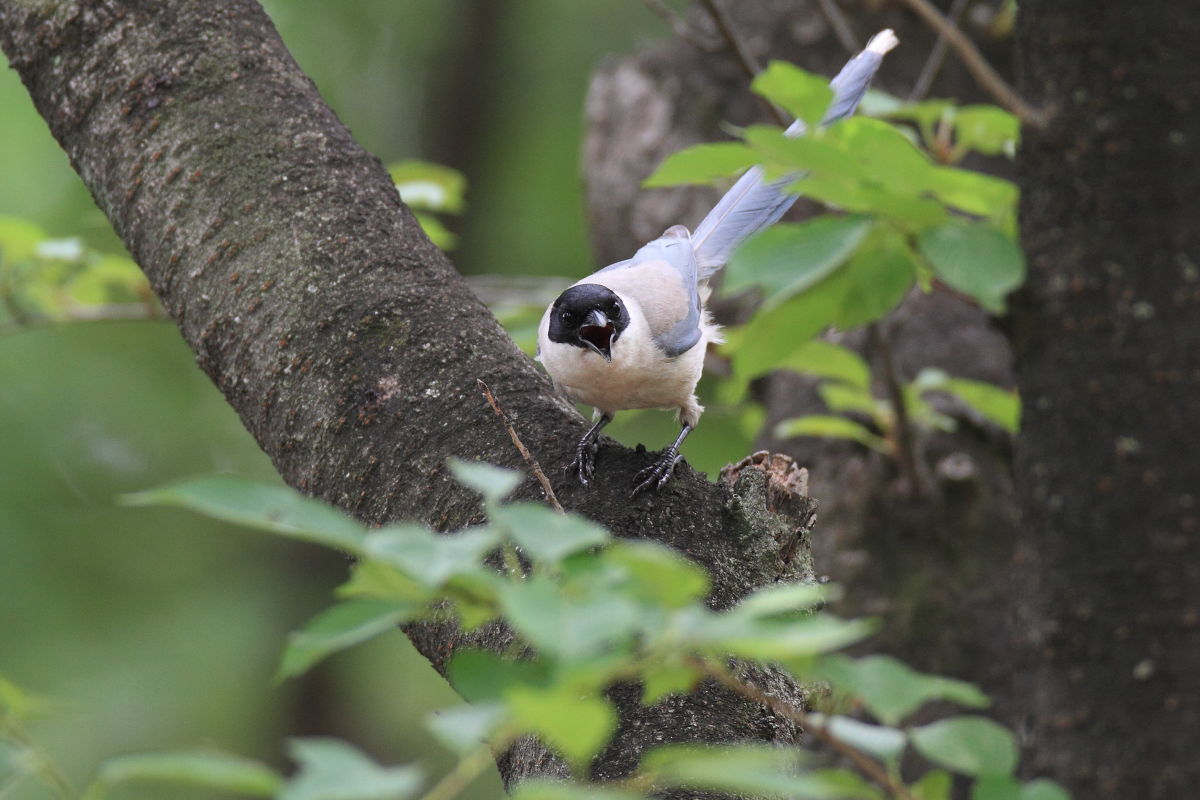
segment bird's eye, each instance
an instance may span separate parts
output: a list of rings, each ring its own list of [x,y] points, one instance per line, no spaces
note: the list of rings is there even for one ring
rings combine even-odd
[[[572,320],[574,315],[569,311],[562,311],[560,317],[562,322],[566,324],[570,324]]]
[[[619,302],[614,302],[611,306],[609,311],[609,315],[614,318],[619,317],[621,309]]]

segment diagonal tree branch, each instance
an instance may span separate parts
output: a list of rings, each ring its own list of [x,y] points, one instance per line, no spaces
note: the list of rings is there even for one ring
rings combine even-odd
[[[511,341],[404,207],[380,162],[357,145],[291,58],[261,8],[251,0],[89,0],[34,3],[0,0],[0,44],[62,147],[138,263],[204,369],[288,483],[373,523],[416,517],[441,530],[464,525],[480,515],[479,499],[453,481],[444,465],[450,455],[521,467],[520,457],[475,390],[479,378],[501,393],[527,444],[556,476],[587,424]],[[732,489],[683,469],[664,495],[628,501],[631,477],[653,458],[606,442],[599,453],[602,485],[587,491],[560,476],[554,489],[565,506],[608,525],[619,535],[653,538],[685,551],[707,567],[713,579],[712,605],[725,607],[758,585],[798,574],[807,560],[780,559],[797,525],[768,511],[764,477],[749,469]],[[712,685],[678,702],[643,710],[637,692],[615,693],[623,727],[594,770],[601,777],[620,777],[654,741],[751,739],[789,741],[795,730],[763,723],[763,710]],[[465,639],[446,625],[409,630],[415,644],[438,669]],[[530,746],[500,759],[507,781],[553,769],[543,750]],[[469,639],[476,645],[504,647],[503,630]],[[532,499],[540,492],[532,478],[519,490]]]

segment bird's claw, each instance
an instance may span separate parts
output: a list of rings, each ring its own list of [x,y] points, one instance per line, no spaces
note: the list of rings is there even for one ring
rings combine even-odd
[[[673,448],[668,448],[653,464],[639,472],[635,479],[637,483],[631,497],[636,497],[640,492],[652,490],[657,491],[664,486],[673,473],[675,468],[684,457]]]
[[[566,472],[575,474],[583,486],[588,487],[594,475],[595,461],[595,456],[598,449],[598,443],[584,440],[577,445],[575,457],[566,468]]]

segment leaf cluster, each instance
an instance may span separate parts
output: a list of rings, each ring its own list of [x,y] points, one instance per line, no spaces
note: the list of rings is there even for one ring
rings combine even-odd
[[[127,782],[155,782],[204,786],[242,795],[300,800],[378,798],[447,797],[521,736],[536,736],[570,766],[572,780],[526,782],[515,790],[519,800],[639,799],[673,787],[749,797],[844,798],[918,797],[933,800],[948,799],[952,773],[975,781],[976,797],[1063,798],[1065,793],[1044,781],[1022,786],[1013,776],[1017,753],[1013,734],[981,716],[953,716],[919,726],[908,721],[931,700],[980,709],[988,700],[969,683],[919,673],[885,656],[852,657],[838,651],[870,634],[869,621],[840,619],[819,608],[830,589],[809,584],[781,584],[760,589],[726,611],[714,611],[704,603],[710,584],[704,569],[670,548],[649,541],[619,540],[589,520],[526,502],[505,502],[523,475],[484,464],[456,462],[450,465],[458,479],[480,493],[488,522],[442,535],[410,523],[370,529],[330,507],[287,489],[224,476],[198,478],[126,497],[131,505],[176,505],[265,532],[320,544],[355,556],[356,564],[338,602],[290,637],[281,660],[280,678],[297,675],[326,657],[409,621],[452,619],[465,630],[502,621],[514,634],[508,651],[465,650],[448,662],[449,680],[467,702],[436,713],[426,721],[431,735],[461,758],[458,768],[432,785],[417,766],[380,766],[346,742],[298,739],[290,750],[300,769],[289,778],[257,763],[219,752],[189,752],[126,756],[106,762],[85,796],[98,799]],[[653,704],[712,679],[754,701],[762,696],[740,669],[748,662],[770,663],[797,681],[829,685],[836,700],[824,715],[789,707],[773,709],[855,755],[859,770],[829,767],[804,750],[756,745],[663,745],[647,751],[632,777],[599,785],[589,780],[589,766],[615,733],[618,713],[605,692],[616,682],[641,684],[643,704]],[[902,778],[899,760],[911,750],[935,766],[914,781]],[[2,694],[7,709],[26,706],[14,688]]]

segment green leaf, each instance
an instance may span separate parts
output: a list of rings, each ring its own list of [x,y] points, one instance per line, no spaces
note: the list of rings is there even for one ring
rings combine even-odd
[[[866,415],[874,419],[878,417],[877,412],[878,401],[869,391],[859,388],[840,383],[825,381],[818,388],[818,392],[829,410],[838,413],[858,412]]]
[[[535,688],[544,687],[549,684],[548,666],[545,662],[507,659],[488,650],[463,650],[454,654],[447,666],[447,675],[452,686],[469,702],[479,704],[501,699],[509,688],[519,686]]]
[[[1055,782],[1045,779],[1038,779],[1025,784],[1022,788],[1019,800],[1071,800],[1071,796],[1065,789]]]
[[[806,754],[799,750],[758,745],[728,745],[707,747],[691,745],[667,745],[650,750],[643,758],[639,773],[653,783],[656,789],[680,787],[691,789],[756,797],[769,796],[822,799],[827,798],[879,798],[878,792],[853,775],[841,770],[824,770],[806,773],[798,771]]]
[[[0,674],[0,722],[18,722],[28,718],[40,708],[45,705],[45,701],[23,689]]]
[[[914,746],[922,755],[947,768],[969,775],[1007,775],[1012,773],[1017,761],[1017,746],[1012,733],[993,721],[980,717],[955,717],[913,729],[911,735]]]
[[[558,752],[570,763],[578,769],[585,767],[607,742],[617,725],[617,713],[610,703],[596,696],[581,696],[577,690],[566,687],[535,690],[524,687],[512,687],[505,692],[505,701],[514,723],[524,731],[535,733],[547,745]]]
[[[818,339],[813,339],[803,343],[791,352],[787,358],[779,363],[779,368],[787,369],[821,378],[840,382],[862,390],[868,390],[870,385],[870,368],[866,361],[852,350]]]
[[[494,503],[506,497],[521,483],[525,476],[522,472],[496,466],[481,462],[468,462],[451,457],[448,461],[449,467],[457,480],[483,495],[486,502]]]
[[[951,800],[952,778],[950,774],[941,770],[934,770],[927,773],[909,788],[914,800]]]
[[[971,795],[971,800],[1021,800],[1021,784],[1016,779],[1009,776],[993,775],[995,776],[980,776],[972,786]]]
[[[435,217],[428,213],[414,212],[416,218],[423,231],[436,246],[443,250],[452,250],[457,244],[457,236]]]
[[[744,144],[733,142],[696,145],[669,155],[655,172],[643,182],[643,186],[650,188],[668,187],[684,184],[704,184],[739,173],[758,163],[758,155]]]
[[[807,72],[789,63],[781,61],[772,61],[754,79],[751,85],[752,90],[788,111],[793,117],[804,120],[810,128],[815,128],[822,120],[833,98],[833,93],[826,78]]]
[[[274,771],[261,763],[236,756],[217,752],[169,752],[120,756],[106,761],[100,768],[94,783],[87,792],[88,797],[100,798],[106,796],[111,788],[122,784],[150,782],[195,787],[236,794],[261,797],[273,797],[283,785],[283,779]]]
[[[47,232],[33,222],[17,217],[0,215],[0,264],[9,263],[30,258],[36,254],[38,244],[49,236]]]
[[[404,203],[412,209],[455,214],[461,213],[465,206],[466,179],[461,173],[444,165],[418,160],[407,160],[388,165],[389,173]]]
[[[371,599],[348,601],[329,608],[311,620],[301,630],[290,634],[277,677],[282,679],[299,675],[330,654],[354,646],[382,633],[393,630],[401,623],[414,617],[423,610],[423,603]]]
[[[841,217],[826,215],[798,224],[778,224],[751,238],[734,252],[725,273],[723,291],[733,294],[752,287],[761,287],[764,295],[763,309],[770,309],[814,285],[844,263],[864,239],[871,228],[872,222],[868,217],[854,216]]]
[[[959,399],[982,416],[1010,433],[1014,434],[1019,430],[1020,414],[1020,399],[1016,392],[989,383],[960,378],[952,378],[947,380],[941,388]]]
[[[396,568],[378,561],[369,559],[360,561],[353,565],[350,579],[336,590],[339,596],[348,598],[361,597],[416,603],[424,603],[430,599],[430,593],[428,589]]]
[[[582,784],[541,778],[522,780],[511,792],[511,800],[645,800],[645,796],[641,794],[602,788],[593,783]]]
[[[1000,178],[968,170],[950,167],[936,167],[928,187],[941,201],[966,213],[986,218],[1007,231],[1007,227],[1015,219],[1016,203],[1019,192],[1015,184]]]
[[[494,509],[491,514],[492,523],[515,542],[535,562],[548,565],[556,564],[571,554],[604,544],[611,538],[606,529],[578,515],[561,513],[539,503],[518,502]]]
[[[683,643],[714,655],[733,655],[755,660],[780,661],[805,659],[835,650],[865,638],[873,631],[873,624],[863,620],[843,620],[820,612],[796,619],[758,619],[745,614],[730,613],[714,614],[703,609],[686,609],[675,620],[677,634]]]
[[[357,554],[362,552],[362,544],[366,531],[365,527],[336,509],[318,500],[306,497],[286,487],[262,483],[230,475],[212,475],[195,478],[149,490],[121,496],[120,503],[133,506],[161,505],[182,507],[225,521]]]
[[[988,706],[988,698],[973,685],[953,679],[919,673],[898,660],[888,656],[874,655],[857,659],[841,656],[834,656],[824,660],[820,666],[820,674],[836,686],[856,696],[872,714],[886,724],[895,725],[925,703],[934,700],[946,700],[970,707],[979,708]]]
[[[945,115],[953,110],[953,103],[947,100],[934,99],[913,103],[892,98],[894,102],[889,104],[875,115],[891,119],[912,121],[924,128],[933,126]]]
[[[814,583],[798,583],[773,584],[759,589],[743,599],[728,612],[727,616],[743,619],[758,619],[783,614],[808,611],[829,599],[831,588]]]
[[[436,711],[426,717],[425,722],[428,728],[443,745],[461,755],[473,750],[489,740],[492,735],[507,718],[505,707],[499,703],[492,702],[475,705],[461,705],[453,708]]]
[[[807,415],[786,420],[777,424],[773,433],[777,438],[788,438],[796,436],[811,436],[827,438],[839,438],[852,440],[883,453],[889,453],[890,449],[886,441],[872,432],[861,424],[845,417],[826,415]]]
[[[878,759],[887,761],[898,758],[908,743],[904,732],[892,727],[869,724],[849,717],[818,714],[811,714],[810,717],[815,725],[822,727],[830,734],[839,740]]]
[[[643,610],[625,595],[595,592],[583,597],[568,596],[557,583],[536,574],[531,580],[518,583],[507,583],[500,587],[501,604],[505,617],[522,636],[541,652],[568,658],[578,658],[596,653],[613,644],[629,637],[638,629]]]
[[[918,238],[919,250],[931,263],[938,278],[951,287],[976,299],[986,310],[996,313],[1004,313],[1006,295],[1022,283],[1025,273],[1024,257],[1012,239],[997,229],[980,224],[949,223],[923,232]]]
[[[379,529],[369,534],[365,540],[363,548],[366,554],[400,570],[426,587],[433,588],[441,586],[455,574],[470,572],[477,568],[484,555],[499,544],[500,534],[492,528],[470,528],[457,533],[435,534],[415,524],[400,524]]]
[[[650,541],[617,540],[602,552],[601,558],[608,563],[620,565],[630,577],[629,591],[641,600],[663,608],[681,608],[705,596],[710,586],[708,574],[704,569],[672,548]]]
[[[1056,783],[1043,779],[1030,782],[1023,785],[1011,776],[993,776],[981,776],[972,786],[971,800],[1070,800],[1070,795]]]
[[[688,692],[700,681],[702,675],[696,668],[680,662],[652,663],[642,673],[643,694],[641,699],[642,705],[651,706],[669,695]]]
[[[996,106],[988,105],[971,105],[957,108],[954,113],[954,127],[957,147],[961,149],[972,149],[987,155],[1005,155],[1011,158],[1015,155],[1020,133],[1020,122],[1016,116]]]
[[[368,757],[357,748],[345,742],[325,738],[291,739],[289,750],[291,757],[300,764],[300,771],[277,796],[281,800],[402,800],[416,794],[423,781],[420,769],[411,766],[393,767],[382,767]]]
[[[813,287],[772,310],[756,315],[746,326],[730,335],[735,374],[744,378],[762,374],[776,367],[816,334],[831,325],[844,329],[881,318],[899,303],[914,283],[916,268],[913,256],[897,231],[877,228],[875,233],[847,262]]]

